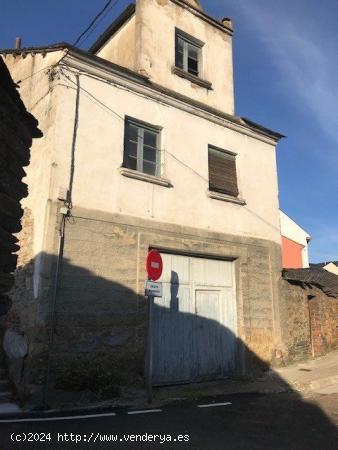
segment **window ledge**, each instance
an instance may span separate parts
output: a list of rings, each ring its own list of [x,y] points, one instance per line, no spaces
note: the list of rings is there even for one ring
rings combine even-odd
[[[126,177],[148,182],[162,186],[167,187],[172,187],[172,185],[170,181],[164,178],[162,178],[150,175],[137,171],[122,167],[119,170],[121,175],[125,176]]]
[[[246,205],[246,201],[243,199],[226,194],[208,190],[207,193],[208,197],[212,198],[213,199],[229,202],[241,205]]]
[[[209,81],[204,80],[182,69],[175,66],[173,66],[172,69],[172,73],[173,73],[192,82],[193,83],[205,88],[209,90],[213,90],[212,85]]]

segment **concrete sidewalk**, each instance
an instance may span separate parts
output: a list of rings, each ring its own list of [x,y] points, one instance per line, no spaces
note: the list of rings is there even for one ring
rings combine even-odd
[[[181,400],[197,399],[237,394],[275,394],[289,392],[297,392],[301,395],[307,396],[315,393],[324,394],[331,394],[338,393],[338,350],[325,356],[281,368],[273,368],[257,379],[241,378],[231,378],[217,381],[191,384],[177,386],[159,387],[154,388],[154,400],[151,407],[160,407],[166,404]],[[78,405],[71,408],[62,408],[55,410],[49,410],[48,413],[66,411],[83,411],[98,410],[107,408],[122,407],[145,408],[149,407],[147,400],[147,394],[145,390],[129,390],[122,398],[111,401],[103,401],[90,405]],[[0,410],[0,415],[20,413],[20,408],[12,404],[5,404]],[[31,410],[24,410],[23,414],[29,414]]]
[[[155,388],[155,402],[161,404],[174,399],[193,398],[208,396],[215,396],[229,394],[240,394],[255,393],[266,394],[288,392],[295,391],[302,395],[312,394],[310,393],[329,394],[338,393],[338,350],[325,356],[281,368],[272,368],[258,379],[244,379],[237,378],[211,382],[191,384],[184,386],[178,386]]]
[[[338,393],[338,351],[334,351],[324,356],[309,360],[308,361],[282,368],[275,368],[274,372],[293,388],[298,391],[303,392],[313,392],[321,394],[329,394]]]

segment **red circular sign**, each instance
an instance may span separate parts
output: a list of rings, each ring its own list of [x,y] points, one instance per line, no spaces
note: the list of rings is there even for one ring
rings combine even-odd
[[[163,266],[162,258],[159,252],[155,250],[151,250],[148,254],[147,256],[146,263],[146,269],[149,277],[152,281],[156,281],[160,278],[162,274]]]

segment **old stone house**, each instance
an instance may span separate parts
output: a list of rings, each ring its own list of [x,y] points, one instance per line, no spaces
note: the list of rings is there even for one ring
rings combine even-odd
[[[309,267],[311,268],[289,269],[283,270],[283,278],[280,291],[281,299],[280,317],[283,324],[282,329],[282,339],[284,346],[283,362],[287,363],[323,355],[338,348],[338,276],[320,267]]]
[[[137,0],[110,26],[88,52],[64,43],[43,47],[0,51],[15,81],[21,80],[20,90],[28,109],[38,118],[44,137],[33,144],[31,162],[27,170],[28,197],[22,202],[25,212],[21,235],[22,249],[15,287],[12,292],[13,307],[7,318],[7,326],[27,339],[28,352],[14,378],[21,398],[35,404],[50,403],[55,396],[60,401],[74,400],[75,394],[109,398],[127,393],[126,388],[143,386],[147,335],[148,311],[144,291],[145,274],[144,261],[149,248],[159,249],[164,259],[163,297],[156,299],[154,315],[154,384],[183,383],[250,372],[259,361],[270,362],[281,345],[278,285],[281,271],[281,243],[275,146],[282,135],[235,115],[232,55],[232,23],[230,19],[218,21],[206,14],[197,0]]]

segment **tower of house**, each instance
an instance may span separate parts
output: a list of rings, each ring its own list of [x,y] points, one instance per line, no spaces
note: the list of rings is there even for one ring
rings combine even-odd
[[[209,106],[229,114],[234,114],[233,64],[232,59],[232,36],[233,32],[231,20],[225,19],[218,21],[205,14],[199,1],[191,0],[178,0],[174,2],[170,0],[137,0],[136,5],[132,4],[128,7],[91,47],[90,51],[100,57],[130,69],[148,77],[151,81],[185,96],[204,103]]]

